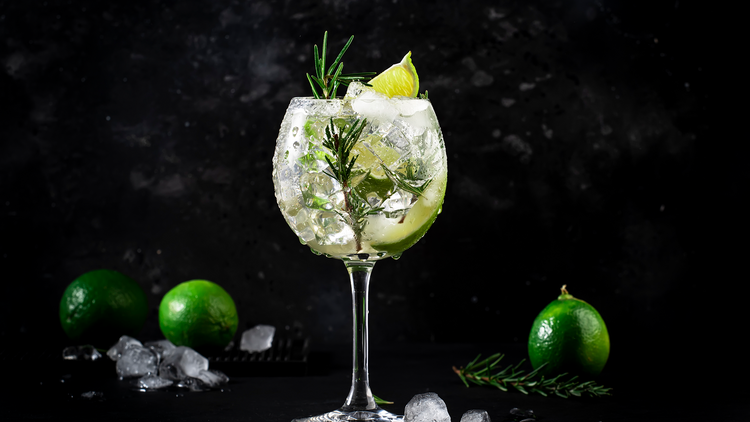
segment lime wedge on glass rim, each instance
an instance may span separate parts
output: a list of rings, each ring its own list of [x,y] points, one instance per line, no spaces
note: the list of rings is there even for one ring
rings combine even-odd
[[[411,60],[411,52],[408,52],[399,63],[393,65],[389,68],[376,76],[368,82],[374,90],[390,97],[399,96],[409,97],[413,98],[417,96],[419,88],[419,79],[415,68]]]

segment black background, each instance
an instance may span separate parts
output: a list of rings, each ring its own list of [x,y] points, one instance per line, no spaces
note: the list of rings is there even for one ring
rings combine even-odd
[[[328,29],[331,49],[337,52],[352,33],[356,39],[344,59],[347,71],[382,71],[409,51],[439,118],[448,154],[449,179],[443,212],[426,236],[400,259],[376,264],[371,291],[370,344],[499,342],[525,344],[534,316],[558,295],[561,284],[597,308],[608,325],[612,343],[609,366],[625,372],[644,364],[679,373],[682,362],[711,349],[690,349],[690,336],[706,339],[689,309],[708,282],[699,275],[707,257],[699,252],[706,229],[703,205],[741,189],[739,178],[707,191],[708,87],[705,33],[694,30],[702,11],[681,1],[488,1],[325,1],[161,1],[126,3],[70,1],[0,2],[0,231],[0,263],[3,273],[2,343],[68,345],[58,321],[58,303],[67,284],[84,272],[100,268],[116,269],[136,279],[148,294],[151,312],[140,339],[160,339],[156,310],[163,294],[180,282],[204,278],[222,285],[236,300],[241,331],[258,323],[271,324],[289,336],[311,337],[314,349],[333,348],[350,343],[351,296],[343,264],[314,255],[296,240],[276,206],[271,178],[271,160],[279,126],[291,97],[310,95],[305,73],[312,72],[312,47]]]

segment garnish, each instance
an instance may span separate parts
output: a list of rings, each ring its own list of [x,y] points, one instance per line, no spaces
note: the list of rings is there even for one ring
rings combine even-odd
[[[542,376],[536,380],[537,376],[546,363],[525,375],[523,370],[519,370],[525,359],[514,366],[510,365],[502,369],[496,365],[504,358],[503,354],[497,353],[479,362],[480,354],[464,368],[452,368],[467,387],[469,387],[469,382],[482,386],[493,386],[503,391],[507,392],[509,388],[513,388],[524,394],[537,393],[546,396],[551,393],[566,399],[571,396],[579,397],[583,394],[596,397],[610,395],[611,388],[607,388],[598,385],[593,381],[579,382],[578,377],[574,376],[566,381],[561,380],[567,373],[561,374],[549,379]]]
[[[345,201],[343,209],[344,213],[337,212],[354,231],[357,251],[361,250],[361,239],[366,223],[365,217],[378,212],[382,208],[374,208],[351,188],[351,175],[352,169],[359,155],[350,156],[352,151],[358,140],[367,122],[366,118],[362,120],[356,119],[352,125],[338,128],[331,117],[330,123],[325,129],[325,138],[321,144],[332,152],[332,156],[325,155],[325,159],[329,166],[323,173],[336,180],[341,184]]]
[[[395,96],[402,96],[412,98],[417,97],[419,90],[419,79],[415,68],[411,59],[411,52],[408,52],[399,63],[393,65],[370,80],[370,84],[374,90],[383,94],[391,98]]]
[[[352,185],[352,170],[359,156],[352,153],[367,123],[367,119],[357,119],[351,124],[337,125],[331,117],[329,125],[325,127],[325,137],[321,144],[332,153],[324,156],[329,167],[322,173],[340,182],[344,196],[344,205],[341,212],[335,210],[352,229],[354,233],[357,251],[361,250],[362,234],[367,223],[366,216],[374,215],[383,210],[383,207],[375,206],[359,195]],[[381,163],[382,168],[397,187],[414,195],[421,196],[432,179],[427,180],[419,186],[413,186],[405,180],[416,180],[416,165],[411,161],[407,161],[405,168],[405,177],[389,169]]]
[[[427,180],[419,186],[414,186],[406,182],[406,180],[416,180],[415,169],[415,165],[410,159],[406,164],[405,170],[406,174],[404,178],[389,169],[383,164],[380,165],[384,171],[391,180],[401,189],[418,196],[422,196],[425,190],[429,185],[431,183],[432,179]]]
[[[306,74],[313,92],[313,96],[317,99],[326,99],[335,98],[337,90],[340,85],[348,86],[350,82],[358,81],[363,82],[370,79],[371,75],[375,75],[377,72],[366,72],[347,74],[342,74],[343,66],[342,57],[351,44],[354,38],[353,34],[350,38],[329,68],[326,71],[327,39],[327,30],[324,34],[322,47],[319,55],[317,43],[314,47],[314,58],[315,76]],[[317,92],[316,83],[322,91],[322,95]]]
[[[381,405],[385,405],[394,404],[394,402],[385,400],[380,398],[377,396],[373,395],[373,398],[376,404]]]

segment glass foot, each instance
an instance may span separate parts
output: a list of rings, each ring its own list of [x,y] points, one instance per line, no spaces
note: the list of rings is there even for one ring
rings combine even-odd
[[[329,422],[352,421],[385,422],[403,422],[403,415],[396,415],[379,408],[371,410],[357,411],[346,411],[336,410],[320,415],[295,419],[291,422]]]

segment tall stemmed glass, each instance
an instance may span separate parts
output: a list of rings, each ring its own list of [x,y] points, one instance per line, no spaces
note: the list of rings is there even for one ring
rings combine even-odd
[[[276,198],[284,218],[303,244],[307,244],[314,253],[342,260],[349,274],[352,289],[353,311],[353,372],[350,392],[341,408],[321,415],[295,419],[300,422],[327,421],[401,421],[404,417],[382,410],[374,401],[368,378],[368,289],[372,269],[377,261],[390,257],[397,258],[423,236],[441,211],[447,178],[447,161],[442,134],[431,103],[427,99],[404,98],[389,99],[365,92],[353,98],[334,99],[293,98],[282,122],[274,155],[273,174]]]

